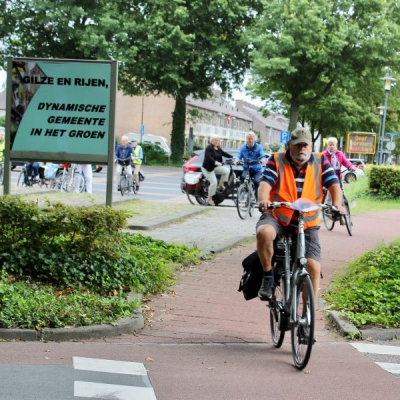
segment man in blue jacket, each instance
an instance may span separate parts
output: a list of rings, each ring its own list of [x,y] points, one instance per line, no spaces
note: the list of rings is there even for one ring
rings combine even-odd
[[[252,177],[254,182],[256,197],[257,195],[258,188],[262,175],[262,164],[266,164],[266,159],[264,158],[266,155],[263,148],[260,144],[256,143],[257,137],[255,133],[250,130],[246,135],[246,143],[242,145],[236,158],[235,164],[242,159],[246,162],[243,163],[243,171],[242,178],[246,175],[248,169],[250,173],[250,177]]]

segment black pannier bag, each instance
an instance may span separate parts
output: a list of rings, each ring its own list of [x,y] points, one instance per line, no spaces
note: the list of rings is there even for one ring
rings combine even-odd
[[[250,300],[258,296],[258,292],[260,288],[263,275],[263,270],[261,262],[256,250],[242,261],[242,265],[244,269],[240,282],[238,290],[242,292],[245,300]]]

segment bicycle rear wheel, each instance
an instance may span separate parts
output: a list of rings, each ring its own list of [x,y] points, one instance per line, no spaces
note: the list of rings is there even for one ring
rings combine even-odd
[[[312,349],[314,342],[315,314],[313,288],[309,275],[303,275],[298,278],[296,285],[296,302],[294,311],[297,314],[292,316],[297,319],[291,325],[291,333],[292,351],[295,367],[301,370],[305,368],[310,358]]]
[[[347,230],[349,235],[352,236],[353,228],[353,224],[352,224],[350,208],[347,198],[344,195],[344,205],[346,213],[345,216],[345,221]]]
[[[243,184],[239,186],[237,193],[237,208],[238,214],[241,219],[246,219],[249,214],[250,202],[250,194],[248,186],[245,182]]]
[[[332,214],[330,210],[326,208],[322,209],[322,213],[324,224],[327,230],[330,231],[334,228],[335,222],[335,218]],[[323,201],[322,202],[327,205],[331,205],[331,198],[328,192],[327,191],[324,195]]]
[[[271,336],[274,347],[280,348],[284,340],[286,323],[286,319],[283,308],[283,293],[280,286],[284,284],[281,280],[276,281],[276,285],[273,296],[273,300],[269,303],[270,311],[270,328]]]
[[[61,191],[68,192],[75,192],[80,193],[84,190],[85,186],[85,181],[83,175],[79,173],[73,173],[71,174],[67,174],[64,178],[61,184]]]

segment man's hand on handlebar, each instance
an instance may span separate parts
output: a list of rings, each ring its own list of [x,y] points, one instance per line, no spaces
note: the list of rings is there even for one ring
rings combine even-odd
[[[260,200],[258,206],[260,212],[264,212],[265,211],[270,207],[271,203],[271,201],[267,200]]]
[[[337,207],[335,208],[339,211],[336,211],[340,214],[345,214],[346,212],[346,211],[344,206],[340,204],[341,205],[336,204],[332,204],[333,207]]]

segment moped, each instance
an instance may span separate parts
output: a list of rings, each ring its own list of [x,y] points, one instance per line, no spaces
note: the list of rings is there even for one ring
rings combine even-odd
[[[188,199],[191,204],[207,205],[209,183],[202,173],[193,173],[187,172],[184,177],[186,184],[186,192]],[[237,189],[241,182],[237,177],[232,167],[233,161],[232,159],[227,159],[224,163],[224,165],[229,165],[230,171],[229,178],[225,185],[225,190],[221,191],[217,189],[217,193],[213,196],[213,200],[216,206],[227,199],[233,200],[236,206],[237,196]],[[218,174],[217,177],[219,179]]]

